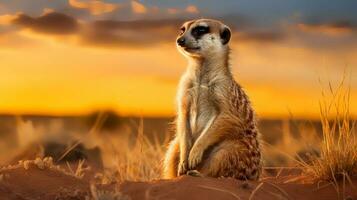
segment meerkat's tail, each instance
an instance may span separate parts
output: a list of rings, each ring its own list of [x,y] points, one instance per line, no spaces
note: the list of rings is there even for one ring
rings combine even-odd
[[[169,146],[164,159],[163,166],[162,178],[167,179],[169,179],[177,177],[178,168],[179,160],[179,144],[176,138],[174,140],[170,142]]]

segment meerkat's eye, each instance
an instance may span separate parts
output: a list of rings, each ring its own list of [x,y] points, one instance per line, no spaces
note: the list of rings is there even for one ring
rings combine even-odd
[[[185,31],[185,27],[181,27],[180,30],[180,35],[182,35]]]
[[[209,32],[209,27],[203,26],[198,26],[194,28],[193,28],[191,33],[194,37],[198,38],[203,35]]]

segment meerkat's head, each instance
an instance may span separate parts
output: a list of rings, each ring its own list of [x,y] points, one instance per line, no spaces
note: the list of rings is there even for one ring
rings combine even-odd
[[[222,55],[228,53],[228,43],[231,37],[231,32],[229,27],[219,21],[210,19],[199,19],[186,22],[181,27],[179,36],[177,38],[177,45],[178,49],[181,53],[187,57],[192,58],[208,58],[217,55]]]

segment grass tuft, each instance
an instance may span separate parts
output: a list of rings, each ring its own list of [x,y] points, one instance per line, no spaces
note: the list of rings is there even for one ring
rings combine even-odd
[[[350,104],[350,88],[346,86],[345,79],[344,77],[339,85],[335,89],[330,82],[329,85],[329,89],[322,92],[322,98],[319,104],[320,106],[320,115],[323,134],[323,138],[320,150],[320,156],[313,158],[311,163],[309,163],[302,161],[305,172],[314,176],[315,178],[327,180],[335,182],[349,177],[355,176],[357,172],[357,142],[354,131],[355,123],[351,117],[349,108]]]
[[[131,200],[131,198],[129,196],[125,195],[118,191],[111,191],[101,190],[96,188],[95,185],[91,185],[90,189],[92,197],[94,197],[90,200]]]
[[[127,146],[123,148],[125,152],[117,154],[117,179],[119,182],[127,180],[134,181],[149,181],[161,178],[161,164],[165,153],[165,149],[162,144],[159,140],[154,138],[150,140],[143,132],[143,122],[141,119],[138,129],[138,133],[135,142],[134,146]]]

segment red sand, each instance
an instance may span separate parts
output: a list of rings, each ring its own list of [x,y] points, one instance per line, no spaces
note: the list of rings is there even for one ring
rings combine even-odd
[[[180,200],[211,200],[224,199],[222,200],[239,199],[268,199],[339,199],[335,188],[332,184],[320,183],[320,190],[317,183],[304,183],[300,180],[300,176],[295,173],[285,170],[277,177],[268,177],[264,178],[259,182],[248,181],[248,182],[239,181],[231,178],[202,178],[185,176],[172,180],[160,180],[149,182],[126,182],[116,185],[112,185],[106,188],[116,188],[132,200],[142,200],[146,199],[165,200],[173,199]],[[80,200],[90,196],[90,180],[87,178],[80,179],[75,177],[55,168],[48,168],[40,169],[35,165],[31,165],[27,170],[21,165],[0,170],[0,200],[30,200],[34,199],[49,200],[62,200],[67,199]],[[356,178],[353,182],[355,189],[348,183],[345,184],[345,189],[339,186],[340,199],[357,199],[357,182]]]
[[[338,199],[337,193],[332,185],[325,186],[325,184],[322,184],[323,188],[317,189],[317,184],[299,183],[284,183],[280,180],[275,178],[268,178],[260,182],[243,182],[228,178],[221,179],[207,178],[198,178],[185,176],[175,180],[165,181],[158,181],[147,183],[138,183],[128,182],[120,185],[120,191],[131,196],[132,200],[149,199],[155,199],[160,200],[169,199],[198,200],[205,199],[209,200],[220,199],[225,199],[229,200],[238,199],[249,199],[252,195],[252,199],[311,199],[313,200],[322,199],[326,200],[331,199]],[[342,187],[341,190],[341,199],[345,199],[346,197],[357,198],[357,190],[353,191],[352,187],[346,185],[344,198],[342,198]],[[356,184],[357,180],[353,182]],[[255,190],[254,194],[251,193]],[[255,191],[258,186],[259,188]]]

